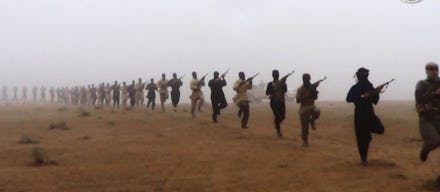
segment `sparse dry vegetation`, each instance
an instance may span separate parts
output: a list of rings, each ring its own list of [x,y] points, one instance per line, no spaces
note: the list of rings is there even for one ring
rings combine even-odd
[[[195,119],[181,107],[176,113],[170,107],[163,113],[143,108],[136,108],[129,112],[118,111],[115,115],[109,110],[92,111],[95,118],[77,118],[78,111],[73,109],[59,114],[56,107],[43,107],[43,110],[31,116],[19,115],[29,111],[36,112],[35,107],[13,106],[9,108],[0,108],[0,133],[0,170],[5,170],[7,174],[0,178],[0,191],[103,191],[301,191],[351,192],[356,191],[425,192],[438,191],[436,178],[440,171],[438,164],[440,153],[433,151],[427,162],[421,163],[418,158],[421,142],[417,124],[417,115],[412,109],[414,104],[401,102],[382,102],[376,107],[376,111],[385,124],[386,130],[385,135],[374,135],[370,147],[368,167],[360,167],[353,125],[353,106],[340,102],[328,103],[320,102],[316,105],[321,109],[321,116],[317,123],[317,131],[310,131],[310,147],[304,148],[301,144],[301,131],[298,118],[298,105],[291,103],[287,105],[287,116],[281,127],[285,138],[279,140],[276,136],[273,123],[273,116],[267,103],[251,104],[251,114],[248,129],[241,129],[236,106],[227,107],[222,113],[217,124],[212,123],[209,105],[205,105],[204,112],[197,112]],[[23,135],[23,130],[19,127],[25,127],[27,137],[22,140],[34,141],[33,134],[45,140],[33,149],[29,145],[17,145],[18,136]],[[76,127],[70,131],[48,131],[38,125],[42,122],[49,122],[54,119],[63,119],[50,124],[51,129],[63,128],[71,124]],[[29,167],[29,164],[38,167],[38,171]],[[54,168],[47,168],[46,165],[59,165]],[[397,117],[402,121],[394,121]]]
[[[49,159],[47,152],[40,147],[33,147],[31,151],[31,165],[34,166],[52,165],[57,165],[57,162]]]
[[[56,121],[49,124],[49,129],[54,129],[65,130],[69,130],[69,128],[67,126],[65,121]]]
[[[77,116],[82,117],[87,117],[91,116],[91,113],[87,110],[80,108],[80,114]]]
[[[40,142],[36,140],[32,139],[27,135],[22,135],[19,140],[18,143],[21,144],[39,144]]]

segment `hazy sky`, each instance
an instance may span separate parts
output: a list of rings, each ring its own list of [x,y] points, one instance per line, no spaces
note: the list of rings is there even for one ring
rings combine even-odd
[[[172,72],[177,72],[179,76],[185,74],[183,90],[188,90],[192,70],[202,75],[209,72],[209,80],[214,70],[224,71],[231,66],[231,72],[226,76],[229,84],[225,89],[230,93],[238,71],[244,71],[249,75],[259,72],[256,82],[271,80],[271,71],[278,68],[282,75],[292,70],[296,71],[288,81],[288,89],[296,89],[301,83],[301,73],[310,72],[314,81],[326,75],[329,79],[319,86],[321,100],[344,100],[349,87],[356,82],[353,75],[360,66],[370,69],[370,81],[375,85],[393,78],[397,79],[382,96],[383,99],[412,99],[416,82],[425,78],[424,65],[430,61],[440,62],[440,0],[424,0],[416,4],[407,4],[399,0],[263,0],[62,0],[0,0],[0,84],[26,86],[41,85],[79,85],[103,82],[130,81],[141,77],[145,80],[152,78],[159,79],[163,71],[170,77]],[[207,99],[210,92],[204,88]]]

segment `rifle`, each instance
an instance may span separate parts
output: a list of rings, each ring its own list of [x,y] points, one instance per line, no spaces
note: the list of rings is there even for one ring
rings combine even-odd
[[[203,84],[205,79],[208,74],[207,72],[206,74],[199,79],[198,84],[200,87],[202,83]]]
[[[219,77],[224,78],[227,73],[229,72],[230,68],[230,67]]]
[[[327,79],[327,78],[325,75],[324,78],[319,80],[311,85],[315,88],[318,87],[320,83]]]
[[[395,80],[394,78],[378,86],[371,91],[368,92],[361,95],[361,98],[365,98],[371,96],[381,93],[384,93],[385,92],[384,88],[386,89],[390,83],[394,81]]]
[[[294,73],[294,70],[291,70],[293,71],[289,73],[282,77],[280,80],[281,81],[285,83],[288,77]]]
[[[259,73],[256,74],[249,78],[244,81],[243,81],[238,85],[241,86],[247,82],[248,82],[252,81],[255,77],[259,75]]]
[[[178,78],[179,80],[184,79],[182,78],[186,75],[185,74]]]

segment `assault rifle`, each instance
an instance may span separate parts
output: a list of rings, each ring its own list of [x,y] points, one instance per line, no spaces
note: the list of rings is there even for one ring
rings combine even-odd
[[[174,78],[168,81],[167,85],[170,86],[174,86],[172,85],[180,82],[181,82],[181,81],[185,75],[185,74],[180,77],[176,79],[180,80],[176,82],[176,80]],[[180,83],[179,86],[181,85]]]
[[[219,77],[224,78],[226,74],[230,71],[230,67]]]
[[[282,77],[280,80],[281,81],[285,83],[288,77],[294,73],[294,70],[291,70],[293,71],[289,73]]]
[[[259,73],[256,74],[249,78],[244,81],[243,81],[238,85],[241,86],[247,82],[248,82],[252,81],[255,77],[259,75]]]
[[[327,79],[327,78],[325,75],[324,78],[319,80],[311,85],[315,88],[318,87],[320,83]]]
[[[206,74],[199,79],[198,83],[199,87],[203,82],[204,84],[204,81],[206,77],[208,74],[207,72]]]
[[[384,83],[378,86],[371,91],[368,92],[361,95],[361,98],[365,98],[371,96],[381,93],[385,92],[384,88],[386,89],[390,83],[394,81],[395,80],[394,78],[392,79],[391,80]]]

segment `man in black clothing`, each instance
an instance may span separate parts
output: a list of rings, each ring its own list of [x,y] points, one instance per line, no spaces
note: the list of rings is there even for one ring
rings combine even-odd
[[[90,91],[91,103],[94,107],[97,99],[97,90],[95,86],[94,85],[93,83],[90,89]]]
[[[147,107],[148,109],[151,103],[151,109],[154,110],[155,108],[155,100],[156,94],[154,93],[158,90],[158,86],[154,83],[154,79],[152,77],[150,83],[146,86],[148,102],[147,103]]]
[[[221,114],[220,113],[220,110],[226,107],[227,105],[227,101],[226,101],[224,93],[222,89],[223,86],[226,86],[226,81],[223,76],[219,77],[219,74],[216,70],[214,73],[214,78],[209,81],[208,85],[211,89],[211,100],[213,112],[212,117],[214,123],[218,122],[217,121],[217,115]]]
[[[177,78],[177,74],[175,73],[173,73],[173,77],[172,79],[168,81],[168,86],[172,87],[171,88],[171,98],[172,104],[174,108],[174,110],[175,112],[180,99],[180,88],[183,84],[184,83],[180,80],[182,79]]]
[[[112,97],[113,95],[113,107],[115,107],[119,108],[120,100],[120,86],[116,80],[114,84],[114,85],[111,86],[111,88],[113,93]]]
[[[136,91],[135,86],[135,82],[133,79],[131,86],[130,84],[127,88],[129,94],[130,102],[131,107],[134,107],[136,103],[136,99],[135,97]]]
[[[375,114],[373,106],[377,104],[379,100],[379,92],[375,90],[375,89],[368,79],[369,70],[364,68],[359,68],[356,74],[358,81],[355,85],[351,87],[347,95],[346,100],[348,102],[353,102],[355,106],[354,122],[355,126],[355,131],[358,148],[361,160],[361,165],[367,166],[367,160],[369,145],[372,139],[371,133],[382,134],[384,133],[384,128],[380,120]]]
[[[279,74],[278,70],[274,70],[272,71],[273,81],[268,83],[266,90],[266,95],[268,95],[270,99],[270,105],[273,112],[275,118],[274,119],[275,127],[277,132],[277,136],[280,138],[283,136],[281,132],[281,125],[280,127],[281,122],[285,119],[285,112],[286,114],[285,105],[285,94],[287,91],[287,86],[285,80],[279,80]]]

